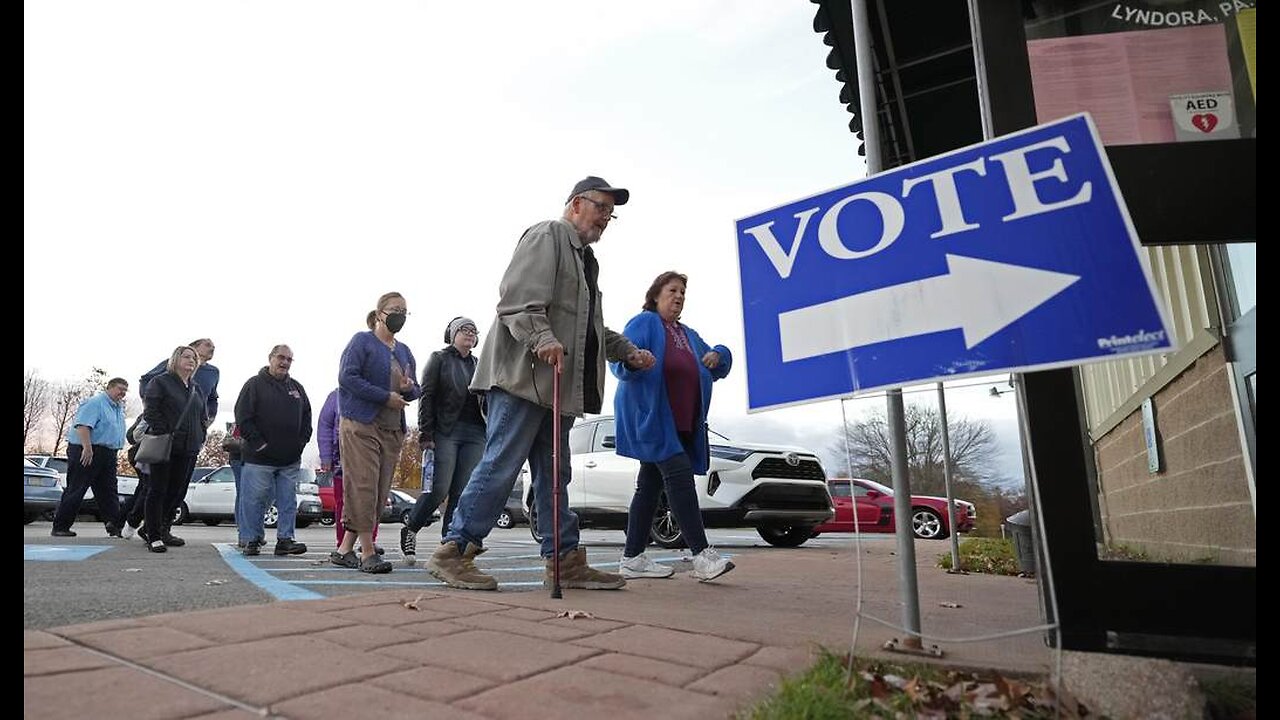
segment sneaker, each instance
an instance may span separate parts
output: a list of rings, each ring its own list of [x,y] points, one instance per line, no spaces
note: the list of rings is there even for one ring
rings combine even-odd
[[[646,553],[642,553],[633,557],[623,557],[620,563],[620,575],[626,579],[649,578],[669,578],[675,573],[673,568],[659,564],[648,557]]]
[[[433,553],[426,567],[429,573],[449,586],[462,589],[481,590],[497,590],[498,584],[495,578],[480,571],[475,565],[474,560],[487,549],[468,543],[465,551],[460,552],[456,542],[445,542]]]
[[[708,547],[693,557],[693,565],[692,576],[703,582],[712,580],[734,569],[734,563],[723,557],[712,547]]]
[[[400,546],[402,554],[404,558],[404,564],[408,567],[412,567],[416,562],[416,532],[407,526],[403,526],[400,531]]]
[[[149,551],[155,553],[163,553],[167,551],[167,547],[162,540],[157,539],[149,542],[148,547]]]
[[[360,567],[360,560],[358,555],[353,551],[349,551],[344,554],[335,550],[329,554],[329,561],[333,564],[342,567],[355,569]]]
[[[260,544],[253,541],[251,541],[242,545],[242,553],[246,556],[258,556],[260,553]]]
[[[186,544],[183,538],[166,533],[161,539],[164,545],[171,547],[180,547]]]
[[[375,553],[367,558],[361,559],[359,568],[361,572],[372,574],[384,574],[392,572],[393,568],[391,563],[384,560]]]
[[[122,538],[127,539],[131,539],[134,535],[137,529],[130,525],[126,522],[122,529],[121,534]]]
[[[297,542],[291,538],[278,539],[274,548],[274,555],[280,556],[289,555],[299,555],[304,554],[307,550],[307,546],[303,543]]]
[[[76,537],[77,533],[73,531],[68,529],[64,530],[60,529],[53,529],[51,532],[51,536],[56,537]]]
[[[562,588],[572,588],[594,590],[607,590],[620,589],[626,585],[626,580],[622,575],[596,570],[587,564],[585,547],[578,547],[563,554],[560,565],[560,583]],[[553,583],[553,560],[547,557],[544,575],[544,586],[549,588]]]

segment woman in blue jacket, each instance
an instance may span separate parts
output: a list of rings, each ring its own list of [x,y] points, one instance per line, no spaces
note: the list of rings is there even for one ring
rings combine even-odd
[[[615,396],[616,453],[639,460],[641,466],[629,512],[626,542],[620,570],[625,578],[659,578],[672,576],[673,569],[654,562],[644,552],[660,494],[664,491],[693,556],[693,576],[705,582],[719,576],[735,567],[708,545],[694,482],[694,475],[706,473],[710,462],[706,420],[714,381],[727,376],[733,359],[728,349],[720,344],[711,349],[696,331],[678,322],[685,300],[687,276],[668,270],[657,277],[647,291],[643,311],[629,321],[623,334],[640,349],[651,351],[657,361],[651,369],[637,371],[615,362],[610,367],[621,382]]]

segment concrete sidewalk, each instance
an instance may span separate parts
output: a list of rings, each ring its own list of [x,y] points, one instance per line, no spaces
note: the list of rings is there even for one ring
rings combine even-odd
[[[666,580],[635,581],[617,592],[566,591],[563,600],[551,600],[544,592],[502,593],[404,590],[101,622],[24,633],[24,718],[123,717],[132,718],[330,717],[573,718],[727,717],[769,693],[781,677],[808,668],[820,644],[842,652],[848,648],[856,588],[852,549],[827,552],[777,551],[745,555],[736,570],[715,583],[697,583],[686,575]],[[990,634],[1039,624],[1035,585],[1016,578],[948,575],[922,561],[919,575],[923,627],[950,636]],[[1047,671],[1050,654],[1038,635],[948,648],[946,663],[1038,674]],[[900,613],[892,551],[879,546],[864,549],[863,610],[895,621]],[[897,633],[863,622],[858,647],[860,655],[880,654],[879,645]]]

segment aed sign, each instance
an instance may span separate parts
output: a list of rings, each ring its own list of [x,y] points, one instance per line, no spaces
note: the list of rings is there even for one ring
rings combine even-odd
[[[750,411],[959,376],[1045,369],[1139,354],[1168,352],[1175,346],[1171,328],[1090,116],[1082,114],[872,176],[855,183],[739,220],[736,224]]]

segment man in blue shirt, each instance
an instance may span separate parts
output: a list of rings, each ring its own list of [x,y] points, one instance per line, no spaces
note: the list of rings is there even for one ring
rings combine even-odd
[[[77,534],[70,529],[75,520],[87,489],[92,487],[108,536],[120,537],[121,521],[118,499],[117,470],[117,455],[125,440],[125,423],[123,403],[128,389],[128,381],[118,377],[110,380],[105,390],[81,403],[66,438],[68,464],[67,485],[55,514],[51,535],[57,537],[73,537]]]

